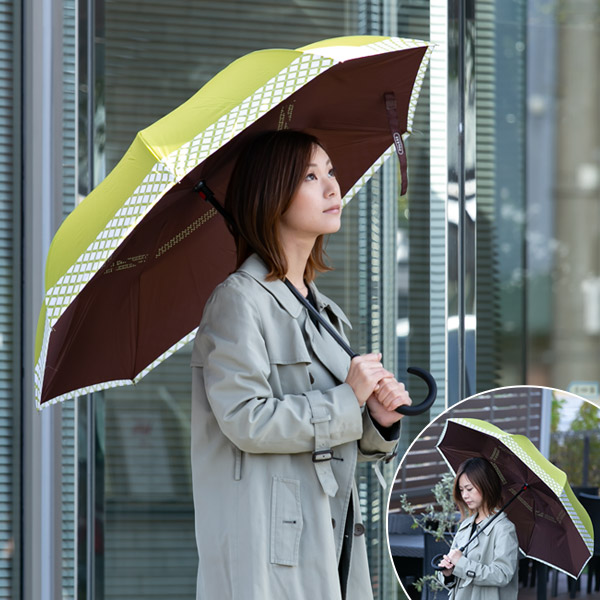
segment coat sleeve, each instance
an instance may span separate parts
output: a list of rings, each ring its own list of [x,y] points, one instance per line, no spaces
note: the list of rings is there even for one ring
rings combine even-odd
[[[506,585],[512,580],[518,564],[518,540],[514,526],[509,521],[506,526],[495,528],[492,533],[493,557],[490,564],[482,564],[474,561],[463,555],[455,565],[453,574],[461,579],[470,580],[474,586],[493,586],[502,587]]]
[[[440,571],[435,571],[434,575],[439,583],[446,589],[450,590],[456,586],[456,579],[453,574],[447,577]]]
[[[389,429],[389,440],[381,434],[381,428],[377,427],[366,407],[363,413],[363,434],[359,442],[359,453],[358,460],[362,462],[364,461],[375,460],[394,453],[397,447],[400,433],[400,422]]]
[[[362,437],[362,414],[352,388],[345,383],[324,391],[308,390],[304,393],[285,394],[281,397],[274,397],[269,381],[271,366],[264,338],[260,314],[251,297],[244,295],[237,287],[224,284],[217,289],[205,307],[203,319],[196,337],[193,363],[202,368],[205,394],[222,432],[241,450],[253,453],[292,453],[311,452],[315,450],[315,420],[328,422],[329,443],[333,447]]]

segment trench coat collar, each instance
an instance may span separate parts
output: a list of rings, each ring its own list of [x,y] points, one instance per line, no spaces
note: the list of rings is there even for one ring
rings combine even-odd
[[[484,536],[488,537],[501,520],[508,518],[505,512],[501,512],[488,527],[485,528],[473,542],[469,544],[467,552],[472,549],[478,546],[481,537]],[[462,521],[458,528],[457,534],[460,532],[464,532],[465,540],[460,542],[463,544],[469,540],[469,531],[477,515],[475,514]],[[491,517],[486,518],[478,527],[483,526]]]
[[[279,280],[269,281],[265,279],[268,272],[267,266],[257,254],[253,254],[237,269],[247,274],[257,281],[262,287],[275,297],[278,302],[293,318],[297,319],[300,315],[304,307],[292,294],[283,281]],[[334,315],[348,327],[351,328],[350,322],[340,307],[334,302],[326,296],[319,292],[314,282],[310,282],[309,287],[312,292],[316,302],[319,312],[329,309]]]

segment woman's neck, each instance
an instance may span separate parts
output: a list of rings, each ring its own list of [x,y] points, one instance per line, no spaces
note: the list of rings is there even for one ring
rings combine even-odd
[[[484,511],[480,509],[476,514],[475,519],[475,523],[479,524],[490,516],[491,516],[492,512],[490,512]]]
[[[306,297],[308,290],[304,281],[304,275],[309,257],[313,247],[306,244],[287,244],[283,243],[287,266],[286,278]]]

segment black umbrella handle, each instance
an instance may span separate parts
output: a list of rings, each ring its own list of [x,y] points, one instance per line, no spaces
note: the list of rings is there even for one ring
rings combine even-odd
[[[445,554],[441,553],[436,555],[431,559],[431,567],[436,571],[441,571],[445,569],[447,567],[440,567],[439,564],[443,558]]]
[[[395,410],[399,413],[408,416],[413,416],[421,414],[430,409],[436,399],[437,393],[437,384],[431,373],[426,370],[419,367],[408,367],[407,372],[415,375],[424,380],[428,388],[428,393],[425,399],[420,404],[412,406],[400,406]]]
[[[431,373],[419,367],[409,367],[406,371],[419,377],[425,381],[428,387],[428,394],[425,400],[419,404],[414,406],[400,406],[395,410],[399,413],[408,416],[413,416],[421,414],[430,409],[437,396],[437,385]],[[293,294],[309,312],[325,329],[351,358],[358,356],[342,337],[337,330],[333,328],[329,322],[325,320],[318,310],[307,300],[287,278],[283,281]]]

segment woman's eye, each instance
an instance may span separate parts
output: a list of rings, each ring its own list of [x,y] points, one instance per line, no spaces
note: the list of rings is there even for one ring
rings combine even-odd
[[[308,173],[305,178],[306,181],[312,181],[316,179],[316,177],[314,173]]]
[[[329,177],[331,177],[335,178],[336,176],[336,171],[333,167],[328,173]]]

